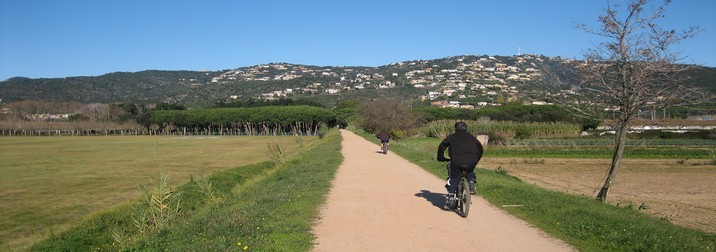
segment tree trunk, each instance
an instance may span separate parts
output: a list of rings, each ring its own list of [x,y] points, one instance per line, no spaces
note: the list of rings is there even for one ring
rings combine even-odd
[[[608,175],[602,188],[596,198],[602,202],[606,202],[609,188],[615,178],[620,165],[620,161],[623,155],[624,150],[625,146],[628,127],[628,123],[622,121],[619,125],[615,133],[615,147],[613,156]]]

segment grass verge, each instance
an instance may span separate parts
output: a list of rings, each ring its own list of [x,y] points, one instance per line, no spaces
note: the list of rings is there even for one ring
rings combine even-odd
[[[503,209],[552,235],[569,243],[581,251],[715,251],[716,235],[675,225],[663,220],[649,216],[634,209],[623,208],[601,203],[589,198],[551,191],[521,182],[518,178],[511,176],[506,172],[483,169],[478,169],[478,194],[496,206],[511,205],[518,205],[522,207],[511,207]],[[417,145],[412,138],[401,141],[392,141],[390,150],[441,178],[445,176],[444,164],[435,161],[436,149],[440,139],[419,139]],[[358,133],[370,141],[378,142],[370,134]]]
[[[307,251],[312,247],[314,238],[310,230],[319,213],[319,206],[323,204],[338,165],[343,161],[340,152],[340,134],[334,130],[297,155],[287,157],[283,164],[268,162],[240,167],[212,174],[206,182],[200,179],[179,187],[175,190],[182,195],[181,213],[169,224],[142,234],[132,222],[132,207],[141,202],[137,201],[95,214],[68,231],[48,239],[34,246],[33,250],[54,251],[88,251],[92,250],[109,251],[123,250],[140,251],[156,251],[161,250],[184,251]]]

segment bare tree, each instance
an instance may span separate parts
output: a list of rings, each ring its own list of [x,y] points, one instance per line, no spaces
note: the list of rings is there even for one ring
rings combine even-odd
[[[78,113],[84,105],[79,102],[54,102],[48,101],[26,100],[9,102],[5,107],[9,109],[13,114],[24,120],[28,120],[31,115],[44,114],[69,114]]]
[[[365,130],[374,132],[383,129],[390,131],[403,130],[407,130],[416,126],[419,122],[419,116],[415,115],[409,108],[396,99],[381,99],[383,100],[367,101],[360,104],[357,109],[357,113],[359,116],[359,125]]]
[[[608,191],[616,176],[624,151],[629,125],[642,111],[667,106],[683,105],[705,100],[708,93],[688,84],[687,70],[692,66],[677,63],[683,59],[679,54],[670,50],[671,46],[696,35],[699,31],[699,27],[690,27],[681,31],[663,29],[655,22],[664,17],[665,7],[671,2],[667,0],[657,6],[649,4],[647,0],[630,0],[626,5],[612,4],[608,1],[606,13],[599,17],[599,29],[594,29],[582,24],[576,27],[604,38],[604,42],[587,51],[584,63],[577,67],[580,82],[573,90],[571,98],[577,99],[564,104],[575,111],[587,116],[604,115],[607,109],[614,115],[614,119],[607,122],[615,131],[615,140],[613,156],[608,175],[596,199],[606,202]]]

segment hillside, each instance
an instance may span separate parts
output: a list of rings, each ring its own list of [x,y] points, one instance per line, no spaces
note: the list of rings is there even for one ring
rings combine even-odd
[[[543,102],[547,93],[558,91],[560,86],[574,83],[574,60],[538,55],[501,56],[472,56],[448,57],[440,59],[407,61],[376,67],[313,66],[284,63],[275,63],[218,71],[167,71],[151,70],[133,73],[119,72],[93,77],[78,77],[33,79],[18,77],[0,82],[0,102],[8,102],[20,100],[75,101],[90,103],[131,103],[144,104],[164,102],[169,103],[187,104],[193,107],[206,107],[218,101],[228,101],[240,99],[308,98],[330,106],[344,99],[395,97],[410,101],[435,100],[456,100],[466,105],[480,105],[510,101],[533,102]],[[699,67],[695,72],[693,81],[716,94],[716,68]]]

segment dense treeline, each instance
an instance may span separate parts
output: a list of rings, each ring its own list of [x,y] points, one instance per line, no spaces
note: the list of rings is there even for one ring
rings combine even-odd
[[[110,104],[70,102],[64,103],[26,100],[6,104],[0,114],[0,135],[19,136],[52,135],[144,135],[148,134],[217,135],[282,135],[286,134],[315,135],[325,126],[332,127],[338,124],[345,126],[348,115],[343,112],[340,121],[337,121],[335,113],[323,108],[305,105],[291,106],[270,106],[243,108],[227,108],[188,110],[182,105],[165,103],[154,104],[146,106],[129,103]],[[254,106],[267,105],[272,103],[253,103]]]
[[[319,107],[323,108],[324,106],[320,103],[304,99],[293,99],[281,98],[276,100],[258,100],[254,99],[242,100],[238,100],[229,102],[221,101],[217,102],[214,107],[217,108],[229,108],[252,107],[277,106],[290,106],[305,105]]]
[[[118,103],[112,104],[69,102],[52,102],[27,100],[8,103],[4,105],[0,114],[0,135],[109,135],[113,134],[130,135],[157,134],[267,134],[275,135],[288,134],[317,134],[317,129],[321,126],[332,126],[346,127],[350,123],[370,132],[379,128],[387,128],[397,139],[420,133],[418,129],[428,123],[441,120],[486,121],[525,123],[564,123],[581,125],[582,130],[597,127],[598,121],[580,119],[561,107],[550,105],[525,105],[517,103],[506,104],[502,106],[490,106],[478,109],[466,109],[431,107],[421,107],[410,109],[397,99],[381,99],[361,102],[349,99],[341,101],[334,109],[327,109],[309,100],[278,99],[273,101],[247,100],[239,100],[229,103],[217,103],[215,109],[187,109],[186,105],[168,103],[148,104]],[[523,131],[507,134],[515,137],[536,136],[540,134],[516,134]],[[662,114],[673,115],[672,111],[668,110]],[[648,115],[642,118],[648,119]]]
[[[493,107],[486,107],[475,111],[474,118],[484,117],[488,117],[493,120],[502,121],[529,122],[563,122],[572,121],[574,117],[570,112],[560,107],[553,105],[524,105],[511,103],[503,106]]]
[[[448,119],[464,120],[473,119],[473,115],[475,110],[470,109],[448,108],[434,107],[419,107],[412,110],[417,113],[427,122],[439,120],[450,120]]]
[[[336,125],[336,116],[332,111],[312,106],[303,105],[299,106],[271,106],[251,108],[226,108],[191,110],[164,110],[152,112],[150,120],[152,125],[157,125],[159,131],[165,134],[196,134],[219,135],[284,135],[288,134],[295,135],[316,135],[323,126],[332,127]]]
[[[516,103],[510,103],[503,106],[490,106],[478,109],[466,109],[450,108],[428,107],[415,109],[423,118],[427,122],[442,120],[477,120],[487,118],[494,121],[527,122],[533,122],[554,123],[558,122],[575,123],[582,125],[582,129],[594,128],[598,125],[599,121],[578,118],[567,110],[555,105],[524,105]]]

